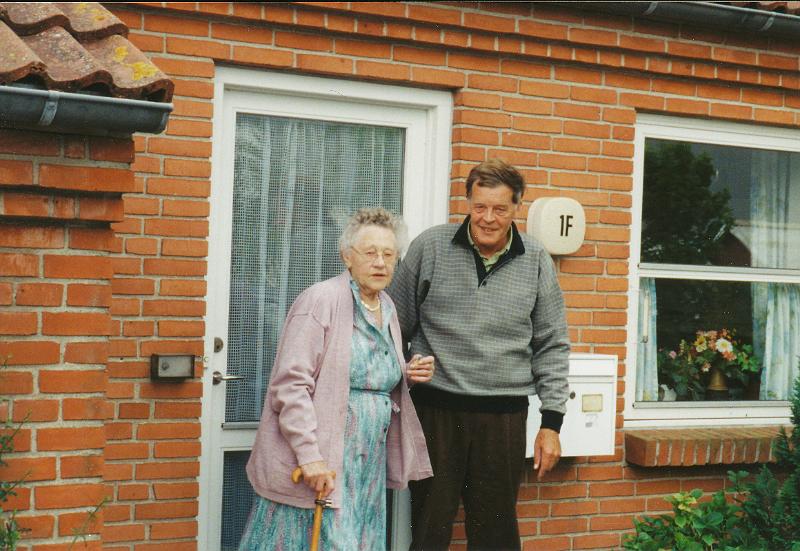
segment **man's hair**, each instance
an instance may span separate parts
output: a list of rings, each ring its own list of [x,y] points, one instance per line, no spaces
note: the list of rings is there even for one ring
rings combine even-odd
[[[483,187],[495,188],[501,185],[505,185],[512,189],[514,203],[519,204],[523,195],[525,184],[523,177],[513,166],[500,159],[490,159],[474,167],[470,172],[466,181],[466,192],[467,198],[471,198],[473,183]]]
[[[401,217],[381,207],[374,208],[362,208],[355,212],[346,222],[339,240],[339,249],[341,253],[353,246],[356,235],[360,229],[369,226],[376,226],[385,228],[391,230],[395,236],[398,253],[404,251],[408,238],[406,225]]]

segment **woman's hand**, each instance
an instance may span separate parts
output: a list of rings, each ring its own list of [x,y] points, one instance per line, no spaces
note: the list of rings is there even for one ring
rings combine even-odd
[[[324,498],[331,494],[335,488],[334,477],[334,473],[328,467],[326,461],[318,461],[299,466],[303,475],[303,480],[306,485],[317,493],[322,492],[322,497]]]
[[[433,356],[422,357],[422,356],[418,354],[413,356],[411,360],[407,365],[407,375],[409,380],[415,383],[426,383],[431,380],[435,369]]]

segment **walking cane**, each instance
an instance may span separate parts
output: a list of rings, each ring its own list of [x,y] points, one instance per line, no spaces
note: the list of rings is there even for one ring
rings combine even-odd
[[[328,500],[323,498],[322,492],[318,492],[315,501],[315,509],[314,513],[312,534],[310,547],[310,551],[318,551],[321,528],[323,509],[330,507],[331,502]],[[298,467],[291,473],[291,478],[294,483],[298,483],[302,478],[302,471],[300,467]],[[335,471],[331,474],[335,479]]]

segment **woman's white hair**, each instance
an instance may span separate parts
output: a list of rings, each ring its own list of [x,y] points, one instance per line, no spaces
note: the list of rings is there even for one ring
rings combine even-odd
[[[408,234],[406,224],[400,216],[380,207],[373,208],[362,208],[357,211],[345,222],[343,230],[338,240],[340,253],[343,253],[354,245],[356,234],[363,228],[369,226],[376,226],[386,228],[394,232],[398,254],[404,253],[408,240]]]

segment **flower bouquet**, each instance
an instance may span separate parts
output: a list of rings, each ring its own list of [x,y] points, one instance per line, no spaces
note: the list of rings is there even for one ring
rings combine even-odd
[[[721,330],[697,331],[695,340],[691,342],[682,339],[677,350],[658,350],[658,373],[659,383],[663,383],[674,390],[679,400],[701,400],[710,398],[707,391],[723,391],[727,395],[727,381],[740,388],[747,387],[751,380],[761,372],[761,364],[753,354],[752,345],[741,343],[733,330]]]

